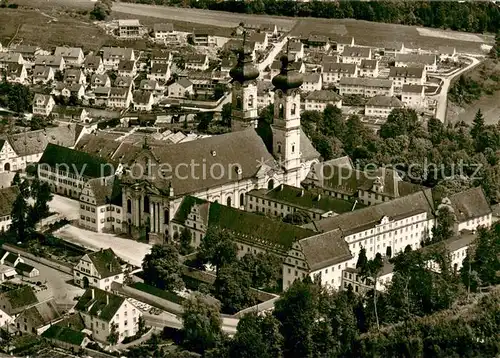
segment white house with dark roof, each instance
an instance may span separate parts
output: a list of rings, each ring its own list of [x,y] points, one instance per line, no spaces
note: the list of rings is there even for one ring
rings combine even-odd
[[[40,83],[45,84],[51,81],[54,81],[54,77],[55,73],[54,69],[52,67],[39,65],[34,67],[33,71],[32,80],[33,78],[33,83],[36,84]]]
[[[128,108],[132,102],[132,94],[130,89],[125,87],[112,87],[110,90],[108,99],[107,104],[108,107],[117,108]]]
[[[82,48],[68,47],[56,47],[54,55],[62,57],[67,65],[73,67],[81,67],[84,61],[84,54]]]
[[[169,51],[165,49],[153,49],[151,53],[151,66],[158,64],[171,65],[173,58],[172,52]]]
[[[163,43],[175,43],[179,41],[179,34],[175,31],[172,23],[158,23],[153,25],[153,37],[156,42]]]
[[[122,39],[136,39],[140,38],[146,33],[144,28],[137,19],[121,19],[117,20],[118,24],[118,37]]]
[[[326,107],[326,106],[330,104],[335,106],[338,108],[342,108],[342,99],[337,93],[332,90],[316,90],[307,94],[305,98],[305,103],[304,110],[323,111]]]
[[[103,47],[101,50],[104,67],[107,70],[117,70],[119,64],[121,60],[125,60],[132,61],[136,60],[134,51],[132,48],[110,47]]]
[[[401,95],[401,101],[405,107],[411,108],[417,110],[422,110],[426,108],[425,86],[421,85],[410,85],[406,84],[402,86]]]
[[[9,63],[5,72],[6,79],[8,82],[15,83],[23,84],[27,81],[27,77],[28,77],[26,68],[24,64],[21,64]]]
[[[150,71],[151,72],[147,74],[147,79],[153,80],[164,83],[168,81],[170,78],[171,74],[171,70],[170,65],[166,64],[160,64],[158,63],[153,65]]]
[[[339,83],[340,79],[344,77],[350,78],[351,77],[357,77],[358,70],[356,64],[351,64],[332,62],[322,62],[322,69],[323,83],[328,84],[335,84]]]
[[[375,78],[356,78],[342,77],[339,82],[339,91],[340,95],[351,95],[356,94],[361,95],[367,97],[372,97],[380,95],[387,96],[394,96],[394,88],[392,80]]]
[[[72,84],[67,84],[63,82],[58,82],[53,89],[52,88],[51,94],[57,96],[62,96],[68,98],[71,96],[73,96],[79,99],[82,99],[85,93],[85,85],[76,83]]]
[[[117,257],[111,248],[103,249],[84,255],[74,267],[73,270],[73,275],[75,284],[83,288],[91,287],[95,287],[106,291],[110,291],[112,282],[123,283],[124,275],[122,267]]]
[[[16,153],[10,144],[8,140],[0,139],[0,172],[8,172],[12,170],[17,170],[17,165],[13,165],[16,163],[18,157]],[[16,167],[16,169],[13,168]]]
[[[96,178],[88,180],[84,185],[80,195],[80,218],[79,222],[80,226],[92,231],[99,232],[107,231],[112,232],[120,232],[122,228],[123,215],[121,191],[119,185],[119,180],[114,177],[104,177],[102,178]]]
[[[34,97],[33,102],[33,109],[32,107],[33,114],[38,115],[45,116],[49,116],[52,110],[55,105],[55,101],[51,95],[46,95],[37,93]]]
[[[33,65],[36,57],[37,55],[41,55],[44,51],[39,47],[37,46],[25,45],[20,44],[22,45],[18,45],[11,49],[12,52],[21,54],[25,65]]]
[[[13,186],[9,187],[0,189],[0,231],[4,232],[7,231],[10,227],[12,220],[11,214],[12,210],[12,206],[20,192],[17,186]],[[4,141],[3,145],[7,144],[8,146],[8,141]],[[2,169],[6,169],[3,166]],[[2,150],[3,153],[3,147]]]
[[[0,52],[0,69],[6,69],[9,64],[24,64],[24,60],[21,54],[20,53],[8,52]]]
[[[121,60],[118,65],[118,75],[121,76],[134,77],[137,73],[137,71],[136,62],[131,60]]]
[[[100,342],[106,343],[108,337],[112,331],[113,325],[118,335],[118,343],[122,341],[126,337],[132,337],[138,332],[139,326],[139,320],[142,315],[142,311],[124,297],[120,296],[95,288],[88,288],[80,298],[75,306],[75,310],[81,315],[86,328],[92,332],[91,337]]]
[[[186,70],[204,71],[208,69],[209,67],[209,60],[207,55],[205,54],[192,54],[194,55],[189,55],[185,60],[185,66]]]
[[[133,96],[133,102],[134,110],[139,111],[148,112],[152,110],[152,107],[154,103],[154,98],[152,92],[146,91],[142,91],[138,90],[140,91],[134,91]]]
[[[389,74],[389,79],[393,81],[394,87],[395,92],[401,92],[403,85],[424,85],[426,81],[426,71],[424,67],[417,67],[407,66],[405,67],[391,67]]]
[[[438,47],[439,59],[441,61],[449,61],[454,62],[458,61],[458,54],[455,47],[443,46]]]
[[[317,91],[322,89],[323,82],[322,79],[321,73],[318,73],[314,72],[312,73],[308,73],[304,74],[303,79],[304,77],[303,83],[301,86],[301,90],[306,92]]]
[[[293,56],[296,62],[304,57],[304,45],[302,42],[298,41],[290,41],[288,44],[288,53]]]
[[[401,54],[396,54],[395,65],[397,67],[424,67],[427,72],[435,72],[437,69],[437,56],[429,54]]]
[[[155,103],[159,101],[164,95],[165,86],[157,81],[145,79],[140,82],[139,89],[142,91],[149,92],[153,94],[153,99]]]
[[[68,85],[79,84],[86,84],[86,77],[81,69],[69,69],[65,71],[63,79],[63,82]]]
[[[379,67],[378,60],[374,60],[362,59],[358,68],[358,73],[360,77],[369,77],[374,78],[378,77],[379,73]]]
[[[103,74],[105,71],[104,64],[102,59],[101,56],[99,56],[94,54],[90,54],[85,57],[85,59],[83,65],[83,69],[86,74]]]
[[[94,74],[91,76],[90,87],[93,91],[97,88],[104,87],[111,87],[111,81],[108,75],[106,74]]]
[[[386,119],[392,111],[392,110],[402,108],[403,104],[399,99],[393,96],[392,97],[386,96],[374,96],[369,99],[365,104],[365,115],[371,117],[383,118]]]
[[[16,289],[8,290],[0,293],[0,326],[2,327],[13,322],[16,317],[27,308],[38,303],[39,302],[31,286],[23,286]]]
[[[256,32],[250,36],[249,37],[248,41],[256,43],[255,44],[255,50],[258,51],[265,51],[265,50],[268,46],[268,34],[265,32]]]
[[[40,335],[52,325],[62,320],[63,318],[58,308],[54,299],[51,299],[37,303],[23,310],[15,319],[14,323],[19,332],[36,335]]]
[[[372,53],[371,48],[367,47],[351,46],[345,46],[341,54],[341,58],[343,63],[354,63],[360,65],[362,60],[372,60]]]
[[[181,98],[186,98],[186,95],[194,95],[193,84],[189,79],[185,78],[179,78],[177,81],[168,86],[168,96],[170,97]]]
[[[38,55],[40,56],[36,56],[35,62],[35,66],[45,66],[52,67],[54,71],[64,71],[66,65],[65,62],[64,58],[60,56],[50,55]]]

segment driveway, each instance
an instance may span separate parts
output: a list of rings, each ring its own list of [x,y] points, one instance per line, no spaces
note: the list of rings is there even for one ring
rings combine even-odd
[[[125,261],[135,266],[141,266],[145,255],[149,253],[151,249],[151,245],[124,238],[117,237],[116,235],[104,233],[98,233],[73,226],[74,225],[67,225],[53,233],[55,236],[65,240],[82,246],[88,249],[96,251],[102,249],[112,248],[116,255]]]
[[[69,220],[78,220],[79,216],[79,201],[65,197],[60,195],[54,194],[52,199],[49,203],[49,207],[51,212],[56,212],[64,216]]]

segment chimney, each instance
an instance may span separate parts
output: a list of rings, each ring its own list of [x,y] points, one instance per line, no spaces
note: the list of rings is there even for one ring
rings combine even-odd
[[[92,299],[95,299],[95,292],[93,288],[91,289]]]

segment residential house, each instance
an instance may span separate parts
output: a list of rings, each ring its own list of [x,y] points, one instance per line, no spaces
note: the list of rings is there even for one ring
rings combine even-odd
[[[354,63],[360,66],[362,60],[372,60],[372,53],[371,48],[367,47],[349,46],[345,46],[343,51],[341,54],[341,58],[343,63]]]
[[[318,220],[322,218],[351,211],[362,206],[357,206],[352,202],[339,199],[323,194],[322,190],[313,189],[307,190],[282,184],[271,190],[265,189],[257,189],[246,193],[245,204],[245,210],[251,212],[257,212],[272,216],[278,216],[282,218],[286,218],[288,223],[293,223],[294,215],[299,214],[311,220]]]
[[[153,106],[154,102],[153,94],[151,92],[147,91],[135,91],[133,94],[133,100],[134,110],[139,111],[151,111]]]
[[[265,51],[268,46],[268,34],[265,32],[255,32],[248,38],[249,42],[254,42],[255,44],[255,50],[258,51]]]
[[[441,46],[440,46],[438,50],[439,55],[439,59],[441,62],[444,61],[449,61],[454,62],[458,61],[458,54],[455,47]]]
[[[156,42],[163,43],[175,43],[179,41],[177,32],[175,31],[172,23],[158,23],[153,25],[153,37]]]
[[[81,122],[85,122],[88,117],[88,113],[85,109],[81,107],[67,106],[58,106],[56,105],[52,112],[52,117],[57,120],[69,122],[74,121]]]
[[[65,71],[63,81],[66,85],[81,84],[86,84],[86,77],[82,71],[83,70],[77,69],[69,69]]]
[[[92,179],[112,176],[118,168],[111,163],[93,154],[85,153],[77,150],[50,143],[46,147],[38,163],[38,173],[41,181],[48,183],[52,192],[74,198],[79,199],[86,183]]]
[[[118,74],[119,76],[128,77],[135,77],[137,70],[135,61],[125,60],[121,60],[118,66]]]
[[[51,92],[52,95],[61,96],[68,98],[72,96],[76,97],[78,99],[82,99],[85,93],[85,86],[81,84],[75,83],[77,84],[66,84],[61,82],[57,82],[59,83],[56,83],[55,87]]]
[[[41,336],[56,346],[70,351],[78,351],[86,346],[90,341],[83,332],[61,325],[61,321],[56,324],[51,326],[46,330],[45,330]]]
[[[36,84],[46,84],[49,82],[54,80],[54,74],[55,76],[54,70],[52,67],[39,65],[34,67],[33,74],[33,83]]]
[[[8,65],[11,64],[24,64],[24,60],[21,54],[17,53],[9,52],[0,52],[0,70],[5,69],[7,69]]]
[[[84,72],[87,74],[103,74],[105,71],[104,64],[102,59],[101,56],[96,55],[92,54],[88,54],[90,55],[87,55],[84,61],[83,66]]]
[[[408,54],[411,50],[406,48],[402,42],[396,42],[384,48],[384,55],[390,57],[390,58],[394,58],[399,54]]]
[[[103,249],[84,255],[75,266],[73,269],[74,280],[75,284],[83,288],[94,287],[107,291],[111,291],[111,283],[114,282],[123,283],[124,277],[124,273],[121,265],[117,257],[111,248]]]
[[[25,65],[33,65],[35,61],[36,56],[41,55],[43,51],[40,47],[36,46],[26,45],[18,45],[12,50],[14,53],[18,53],[22,55],[23,61]]]
[[[367,97],[371,97],[379,95],[393,96],[394,92],[393,80],[373,78],[360,78],[342,77],[339,82],[339,89],[340,95],[351,95],[356,94],[361,95]]]
[[[342,78],[347,77],[345,78],[357,77],[357,65],[355,64],[340,63],[332,62],[323,62],[322,67],[322,77],[323,83],[327,85],[330,84],[338,84]]]
[[[105,47],[101,49],[101,50],[104,67],[107,70],[117,70],[119,64],[121,60],[126,60],[133,61],[137,58],[135,58],[134,50],[130,48],[112,47]]]
[[[230,57],[222,59],[220,67],[220,71],[226,76],[229,76],[230,70],[236,66],[237,60],[235,57],[231,56]]]
[[[86,229],[97,232],[121,232],[123,217],[120,183],[117,178],[109,177],[89,179],[85,184],[80,197],[80,219],[79,224]],[[106,151],[106,142],[100,141],[99,149],[89,154],[98,155]],[[120,143],[113,148],[117,149]]]
[[[437,59],[436,55],[424,54],[396,54],[395,65],[397,67],[424,67],[427,72],[433,72],[437,71]]]
[[[209,60],[207,55],[203,54],[194,54],[186,57],[185,62],[185,66],[186,70],[192,70],[203,71],[208,70],[209,66]]]
[[[168,86],[168,96],[170,97],[185,98],[189,96],[194,94],[193,85],[193,84],[189,79],[182,77],[175,82]]]
[[[107,104],[108,107],[119,108],[125,108],[123,109],[129,108],[132,101],[132,94],[130,88],[118,87],[111,87]]]
[[[152,66],[151,71],[147,76],[148,79],[157,81],[163,83],[167,82],[170,78],[170,66],[166,64],[156,64]]]
[[[111,87],[96,87],[94,90],[94,104],[97,106],[106,106],[110,97]]]
[[[370,117],[374,117],[387,119],[387,118],[393,109],[398,109],[403,107],[403,103],[398,99],[399,98],[380,95],[369,98],[365,105],[365,115]]]
[[[289,41],[288,46],[288,52],[294,59],[294,61],[298,61],[304,58],[304,45],[302,42],[298,41]]]
[[[145,33],[143,26],[140,24],[139,20],[135,19],[128,19],[126,20],[118,20],[118,36],[122,39],[134,39],[141,38]]]
[[[307,110],[323,111],[330,104],[335,106],[338,108],[342,108],[342,98],[335,92],[331,90],[316,90],[307,94],[305,98],[305,105],[304,109]]]
[[[171,65],[173,57],[172,53],[169,51],[162,49],[153,49],[151,55],[151,66],[155,65],[156,64]]]
[[[224,52],[238,53],[244,45],[245,47],[245,51],[251,55],[249,57],[253,60],[255,60],[255,57],[257,48],[256,43],[251,41],[246,41],[243,45],[243,40],[241,39],[231,39],[225,43],[223,47]]]
[[[13,322],[16,317],[23,311],[28,307],[33,305],[39,302],[33,290],[30,286],[21,286],[20,288],[5,291],[0,293],[0,326],[4,326]]]
[[[20,192],[17,186],[11,186],[4,188],[0,188],[0,231],[4,232],[9,229],[12,221],[11,214],[12,210],[12,206]],[[1,140],[4,142],[0,154],[4,163],[2,167],[3,170],[6,171],[10,170],[10,164],[3,158],[10,156],[10,152],[6,151],[7,147],[12,150],[8,142],[4,140]]]
[[[140,82],[139,88],[141,91],[145,91],[150,92],[153,94],[155,100],[163,96],[164,88],[165,87],[161,85],[157,82],[158,81],[145,79]]]
[[[24,64],[9,63],[5,72],[6,80],[9,82],[14,83],[18,83],[22,84],[26,82],[27,80],[27,72],[26,68]]]
[[[302,40],[308,47],[309,49],[323,52],[327,52],[329,50],[330,46],[330,42],[328,38],[328,37],[321,35],[310,34],[307,38]]]
[[[389,79],[393,81],[394,86],[394,90],[399,93],[402,89],[403,85],[407,84],[412,85],[424,85],[426,80],[426,71],[424,67],[412,67],[408,66],[406,67],[391,67],[389,74]]]
[[[410,85],[406,84],[402,86],[401,102],[405,105],[403,106],[414,109],[418,111],[426,108],[425,86],[421,85]]]
[[[223,47],[225,43],[229,41],[229,37],[216,36],[211,30],[201,29],[195,29],[191,35],[192,41],[195,46]]]
[[[301,88],[301,90],[305,92],[318,91],[322,89],[322,83],[323,85],[322,77],[321,73],[318,73],[314,72],[312,73],[306,73],[303,77],[303,83],[300,88]]]
[[[40,273],[38,269],[34,267],[23,262],[19,262],[15,267],[16,272],[23,277],[26,277],[31,278],[39,276]]]
[[[45,66],[52,67],[52,68],[55,72],[60,71],[64,71],[66,65],[65,62],[64,58],[60,56],[50,55],[39,55],[41,56],[36,56],[35,61],[35,66]]]
[[[63,318],[57,307],[54,298],[46,301],[40,302],[25,309],[15,318],[15,325],[20,332],[36,335],[40,335],[53,324],[59,321]]]
[[[61,57],[63,58],[67,66],[76,67],[81,67],[84,61],[84,54],[82,49],[80,48],[60,47],[56,47],[54,54],[54,56]]]
[[[128,76],[117,76],[113,84],[115,88],[116,87],[132,89],[134,88],[134,83],[133,78],[132,78]]]
[[[0,139],[0,172],[7,172],[13,170],[16,159],[18,158],[16,153],[10,144],[8,140]],[[4,226],[6,224],[1,224],[0,231]],[[17,170],[17,166],[16,168],[15,170]]]
[[[134,336],[138,331],[138,326],[139,320],[142,315],[141,310],[125,298],[96,288],[88,288],[76,304],[75,309],[82,317],[86,328],[92,332],[92,338],[101,342],[107,342],[107,338],[112,331],[113,325],[118,335],[118,344],[126,337]]]
[[[362,59],[358,69],[359,76],[362,77],[370,77],[374,78],[378,77],[379,73],[379,69],[378,62],[377,60],[372,60]]]
[[[32,110],[34,115],[49,116],[52,110],[55,105],[55,101],[51,95],[46,95],[37,93],[34,97]]]
[[[266,107],[269,105],[274,103],[274,87],[271,82],[267,81],[258,81],[257,84],[257,107],[258,109]]]
[[[111,81],[108,75],[106,74],[93,74],[91,77],[90,86],[93,91],[97,88],[107,87],[111,87]]]
[[[282,65],[280,60],[274,60],[270,67],[271,72],[270,73],[270,77],[273,78],[278,74],[280,73]],[[303,61],[297,61],[299,62],[294,62],[289,65],[295,70],[300,73],[305,73],[305,65]]]
[[[0,283],[4,283],[4,282],[8,281],[16,276],[17,272],[15,268],[10,266],[0,264]],[[1,308],[0,311],[0,327],[4,324],[2,320],[6,318],[2,313]]]
[[[10,252],[2,250],[2,256],[0,262],[0,264],[8,266],[13,267],[15,268],[19,263],[23,263],[24,259],[21,258],[20,254],[17,254]]]

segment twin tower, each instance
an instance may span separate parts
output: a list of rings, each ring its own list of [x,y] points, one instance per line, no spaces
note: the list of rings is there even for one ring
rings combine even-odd
[[[272,153],[280,162],[287,175],[285,182],[296,183],[300,171],[301,163],[300,141],[301,137],[300,120],[300,87],[303,82],[302,75],[293,68],[293,58],[287,54],[281,57],[281,72],[273,78],[272,82],[275,88],[274,101],[274,116],[271,125],[273,138],[272,143]],[[254,66],[251,51],[243,45],[238,54],[238,61],[236,65],[230,72],[232,79],[232,114],[231,123],[232,131],[239,131],[251,127],[256,128],[258,119],[257,98],[257,82],[259,75],[259,70]]]

